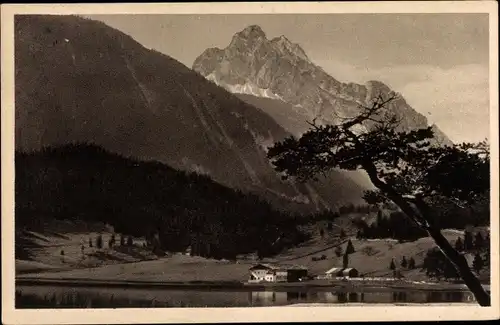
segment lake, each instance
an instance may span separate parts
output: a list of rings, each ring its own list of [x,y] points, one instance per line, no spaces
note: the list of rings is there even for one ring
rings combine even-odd
[[[475,302],[471,293],[466,291],[395,290],[387,290],[381,289],[355,292],[347,292],[337,291],[333,288],[298,290],[276,291],[211,290],[207,289],[198,290],[115,288],[89,288],[81,287],[73,288],[65,286],[33,286],[16,286],[16,308],[86,308],[183,307],[233,307],[282,306],[303,303],[326,303],[330,304],[361,303],[373,304],[410,303],[452,303]]]

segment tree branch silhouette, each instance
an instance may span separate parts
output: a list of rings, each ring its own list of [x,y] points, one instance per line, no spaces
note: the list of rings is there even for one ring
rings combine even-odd
[[[469,205],[489,191],[489,152],[487,143],[444,146],[436,143],[432,127],[408,131],[398,131],[401,120],[389,112],[387,105],[396,99],[396,95],[385,98],[380,94],[370,106],[360,106],[360,111],[356,116],[343,119],[336,125],[321,125],[316,122],[316,118],[310,123],[311,129],[299,138],[291,137],[277,143],[269,149],[268,156],[277,172],[282,173],[284,177],[293,177],[299,180],[317,179],[318,175],[334,168],[349,170],[364,169],[377,190],[365,192],[365,201],[374,203],[389,200],[396,204],[404,214],[429,234],[444,254],[452,263],[481,306],[490,306],[490,297],[470,268],[465,258],[453,248],[441,232],[437,224],[432,204],[438,197],[460,206]]]

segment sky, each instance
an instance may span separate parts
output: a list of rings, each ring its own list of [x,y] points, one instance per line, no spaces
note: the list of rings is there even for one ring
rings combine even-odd
[[[380,80],[402,95],[412,107],[427,117],[430,123],[436,123],[454,142],[480,141],[489,136],[489,31],[487,14],[453,14],[273,14],[245,15],[239,14],[211,15],[95,15],[86,17],[101,21],[129,35],[144,46],[171,56],[189,67],[205,49],[213,47],[226,48],[235,33],[250,25],[259,25],[269,39],[282,35],[301,46],[312,61],[338,80],[344,82],[364,83],[369,80]]]

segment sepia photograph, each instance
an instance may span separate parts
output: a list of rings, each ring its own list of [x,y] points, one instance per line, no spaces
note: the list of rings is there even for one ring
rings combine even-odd
[[[170,321],[183,322],[371,320],[360,310],[378,310],[371,319],[444,319],[462,314],[475,319],[499,317],[498,282],[498,27],[496,2],[431,2],[415,2],[413,10],[403,3],[286,3],[196,4],[2,5],[2,305],[12,307],[2,318],[7,324],[78,323]],[[50,318],[55,309],[62,319]]]

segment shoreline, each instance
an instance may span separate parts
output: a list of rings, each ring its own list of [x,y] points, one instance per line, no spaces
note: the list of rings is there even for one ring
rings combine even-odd
[[[231,291],[305,291],[313,289],[319,291],[328,291],[333,290],[338,292],[347,291],[345,292],[396,291],[400,290],[421,291],[469,291],[464,285],[458,284],[424,284],[402,283],[395,284],[387,283],[374,283],[373,281],[366,283],[309,283],[305,282],[301,283],[267,283],[251,284],[242,282],[204,281],[162,282],[153,281],[113,280],[78,279],[74,278],[46,279],[34,277],[22,277],[15,280],[16,287],[21,286],[60,286],[83,287],[103,287],[147,289],[162,289],[173,290],[177,289],[188,290],[202,290],[213,291],[218,290]]]

